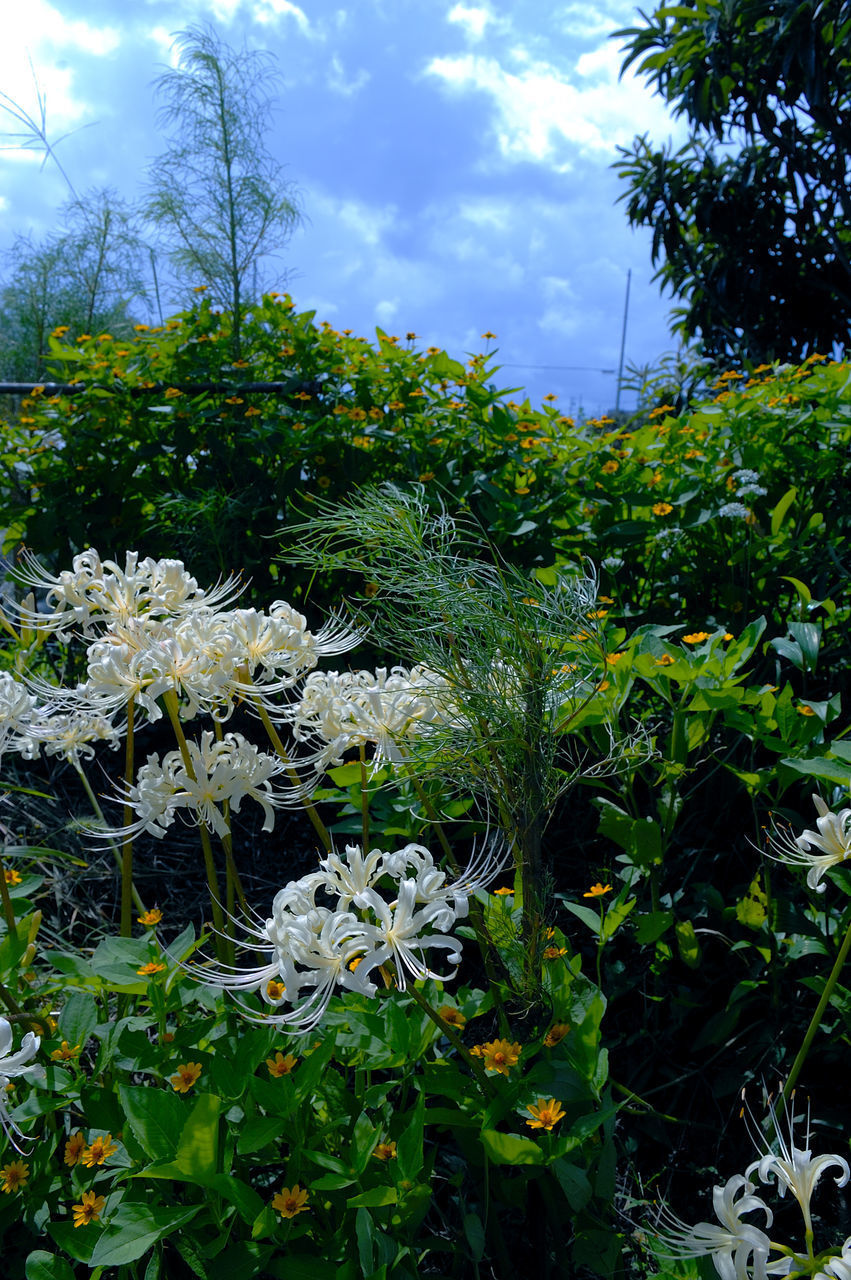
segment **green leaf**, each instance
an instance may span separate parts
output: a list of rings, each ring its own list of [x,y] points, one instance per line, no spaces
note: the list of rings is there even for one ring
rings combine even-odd
[[[346,1203],[348,1208],[369,1208],[380,1207],[397,1203],[397,1192],[395,1187],[385,1186],[379,1186],[370,1189],[356,1196],[349,1198]]]
[[[157,1241],[191,1221],[204,1206],[197,1205],[182,1209],[152,1208],[138,1204],[125,1204],[121,1204],[98,1238],[89,1261],[89,1266],[122,1266],[137,1260],[145,1254]]]
[[[222,1100],[214,1094],[202,1094],[197,1099],[183,1126],[173,1159],[167,1163],[144,1169],[144,1176],[158,1178],[178,1177],[185,1180],[202,1182],[216,1172],[217,1164],[219,1118]]]
[[[654,943],[664,934],[674,921],[673,912],[660,910],[637,916],[635,922],[635,936],[637,941],[643,944]]]
[[[771,518],[770,527],[772,536],[776,536],[780,530],[787,512],[797,497],[797,488],[793,486],[783,495],[774,508],[771,514]],[[795,583],[797,581],[793,579],[786,579]]]
[[[42,1250],[36,1250],[28,1256],[25,1265],[26,1280],[74,1280],[74,1274],[68,1262],[62,1258],[48,1253]]]
[[[423,1135],[424,1129],[425,1095],[421,1092],[414,1107],[404,1118],[404,1124],[397,1143],[397,1159],[400,1176],[412,1182],[416,1180],[423,1166]]]
[[[700,948],[693,925],[690,920],[676,922],[675,930],[680,957],[688,967],[694,969],[699,966],[701,955]]]
[[[148,1086],[128,1086],[120,1085],[118,1091],[121,1104],[126,1120],[139,1144],[150,1159],[160,1161],[171,1158],[175,1152],[186,1117],[186,1108],[177,1094]]]
[[[611,938],[630,913],[636,904],[636,898],[631,898],[623,902],[613,902],[606,912],[603,923],[602,939],[606,941]]]
[[[485,1245],[485,1233],[483,1224],[477,1213],[468,1212],[463,1215],[463,1228],[474,1262],[480,1263],[484,1255]]]
[[[66,1040],[71,1047],[79,1045],[83,1049],[97,1024],[99,1018],[97,1005],[93,996],[87,993],[72,992],[67,998],[58,1019],[58,1031],[62,1039]]]
[[[742,925],[755,929],[760,929],[767,918],[768,899],[762,888],[760,876],[758,876],[752,881],[746,894],[739,902],[736,907],[736,918]]]
[[[571,1163],[562,1157],[554,1161],[552,1168],[561,1187],[572,1209],[576,1212],[581,1211],[592,1197],[592,1189],[585,1171]]]
[[[481,1131],[481,1142],[488,1157],[493,1163],[501,1165],[539,1165],[544,1163],[544,1153],[534,1141],[511,1134],[505,1134],[489,1128]]]

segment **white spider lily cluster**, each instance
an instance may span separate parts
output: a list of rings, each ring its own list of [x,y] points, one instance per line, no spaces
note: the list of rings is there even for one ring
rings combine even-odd
[[[793,837],[791,833],[775,831],[770,843],[770,856],[789,865],[807,869],[807,883],[809,887],[823,893],[826,886],[821,882],[825,872],[832,867],[840,865],[851,857],[851,807],[833,813],[819,795],[813,794],[812,798],[819,815],[816,823],[818,831],[806,830],[799,837]]]
[[[137,815],[137,821],[121,829],[90,829],[90,834],[111,839],[133,836],[144,831],[158,837],[163,837],[179,812],[189,810],[220,836],[226,836],[229,829],[219,806],[226,800],[233,811],[238,812],[246,795],[260,804],[264,812],[263,831],[272,831],[274,824],[274,808],[282,802],[282,795],[273,793],[272,780],[286,769],[278,757],[262,752],[239,733],[229,733],[217,742],[211,731],[203,731],[200,743],[189,740],[186,745],[187,760],[179,750],[167,752],[161,762],[158,754],[153,754],[138,771],[136,783],[127,788],[122,798]]]
[[[405,745],[427,726],[445,718],[448,695],[446,682],[422,666],[409,669],[397,665],[390,670],[381,667],[374,672],[312,672],[305,681],[299,698],[288,713],[296,741],[318,739],[321,744],[315,759],[324,766],[340,764],[346,751],[370,744],[374,746],[373,767],[379,767],[385,760],[396,764],[405,759]]]
[[[191,972],[207,984],[237,992],[255,992],[274,1011],[267,1020],[307,1032],[321,1021],[334,991],[355,991],[370,997],[376,994],[375,972],[391,964],[397,988],[405,990],[408,981],[431,978],[446,980],[453,976],[461,959],[461,942],[448,933],[457,921],[467,916],[469,895],[486,885],[505,863],[504,848],[492,845],[478,852],[462,877],[450,884],[425,847],[411,843],[395,853],[374,849],[365,855],[358,846],[347,846],[344,855],[333,853],[320,862],[318,870],[287,884],[273,899],[271,916],[247,928],[246,948],[266,956],[266,964],[246,970],[231,966],[190,966]],[[448,973],[434,972],[428,952],[443,951],[452,970]]]
[[[778,1151],[772,1150],[760,1132],[755,1137],[757,1148],[765,1152],[744,1171],[713,1190],[713,1206],[719,1225],[702,1222],[691,1227],[674,1216],[665,1206],[660,1210],[653,1230],[655,1250],[660,1259],[710,1257],[721,1280],[767,1280],[772,1276],[801,1275],[815,1276],[815,1280],[851,1280],[851,1238],[845,1241],[839,1254],[813,1254],[813,1233],[810,1202],[818,1180],[827,1169],[838,1169],[837,1186],[846,1186],[850,1175],[848,1162],[840,1155],[826,1154],[813,1157],[809,1148],[809,1127],[803,1148],[795,1145],[794,1118],[787,1114],[788,1134],[782,1131],[773,1105],[768,1106]],[[806,1246],[802,1251],[771,1239],[766,1233],[773,1223],[773,1212],[755,1191],[754,1173],[764,1185],[774,1181],[781,1197],[789,1190],[800,1207],[804,1219]],[[744,1220],[744,1215],[755,1212],[765,1216],[760,1226]]]
[[[15,1138],[27,1139],[26,1137],[10,1117],[7,1105],[7,1088],[12,1078],[22,1075],[28,1068],[40,1045],[40,1038],[32,1031],[25,1033],[18,1052],[12,1052],[13,1040],[12,1026],[6,1018],[0,1016],[0,1125],[16,1150],[22,1151]]]

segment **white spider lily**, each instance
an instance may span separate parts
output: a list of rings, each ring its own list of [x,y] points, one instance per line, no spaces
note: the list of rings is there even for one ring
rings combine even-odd
[[[94,624],[123,624],[133,619],[180,615],[200,605],[207,608],[221,606],[234,598],[243,589],[233,576],[209,590],[201,589],[179,560],[146,558],[140,562],[136,552],[127,552],[123,570],[115,561],[101,559],[97,551],[91,549],[74,557],[71,569],[52,576],[33,556],[24,556],[24,566],[17,575],[29,585],[47,590],[48,613],[40,613],[20,608],[23,617],[33,625],[54,630],[60,637],[69,638],[74,629],[90,635]]]
[[[38,1050],[41,1039],[32,1031],[25,1033],[18,1052],[11,1052],[13,1043],[13,1033],[11,1023],[5,1018],[0,1016],[0,1124],[15,1149],[21,1152],[22,1148],[17,1144],[16,1137],[27,1140],[26,1136],[12,1120],[9,1114],[6,1099],[6,1088],[11,1078],[21,1075],[28,1067]]]
[[[188,740],[187,747],[191,770],[178,749],[165,754],[161,763],[158,754],[152,754],[138,772],[135,785],[128,786],[122,798],[137,815],[137,821],[123,828],[104,830],[90,827],[89,834],[111,839],[130,836],[145,831],[162,838],[180,810],[194,811],[200,820],[221,836],[228,835],[228,826],[219,807],[226,799],[235,813],[239,811],[242,800],[247,796],[261,805],[265,817],[263,830],[270,831],[274,826],[274,810],[285,798],[272,790],[272,779],[284,772],[285,766],[277,757],[262,752],[238,733],[227,733],[221,741],[215,741],[211,731],[203,731],[200,743]]]
[[[813,1192],[821,1174],[831,1167],[840,1170],[840,1176],[835,1179],[837,1186],[845,1186],[851,1176],[848,1163],[843,1157],[833,1154],[825,1154],[813,1157],[809,1149],[810,1134],[808,1125],[805,1141],[808,1149],[796,1147],[794,1133],[794,1116],[787,1113],[788,1137],[781,1131],[774,1108],[771,1104],[769,1108],[780,1153],[769,1151],[749,1166],[746,1173],[749,1178],[755,1170],[764,1184],[774,1177],[781,1198],[788,1188],[801,1207],[807,1233],[812,1231],[810,1203]]]
[[[36,698],[22,682],[16,679],[8,672],[1,672],[0,677],[0,754],[10,742],[15,749],[22,750],[26,756],[26,732],[33,717],[36,713]]]
[[[836,1256],[830,1259],[825,1263],[823,1272],[817,1273],[813,1280],[851,1280],[851,1236],[843,1244],[841,1256]]]
[[[76,711],[39,714],[33,718],[26,730],[26,737],[31,743],[34,755],[42,748],[46,756],[60,756],[67,760],[77,762],[82,757],[93,759],[95,754],[95,743],[106,742],[115,750],[120,744],[120,732],[109,718],[87,709],[81,709]]]
[[[424,846],[410,845],[395,855],[375,848],[365,855],[358,846],[348,846],[344,855],[329,853],[317,870],[283,887],[274,898],[271,915],[245,926],[245,946],[264,957],[266,962],[247,970],[232,966],[189,966],[189,971],[204,982],[235,992],[255,992],[276,1010],[271,1021],[307,1030],[319,1024],[334,992],[343,989],[373,997],[377,990],[369,975],[389,961],[395,964],[397,986],[403,991],[409,978],[439,977],[424,960],[428,950],[444,950],[456,970],[461,958],[461,941],[446,935],[456,920],[467,914],[467,895],[494,875],[504,862],[504,851],[493,845],[475,857],[470,874],[447,886]],[[393,894],[383,894],[380,886],[385,879],[393,885]],[[405,877],[405,871],[413,866],[417,877]],[[331,905],[317,901],[321,894]]]
[[[817,822],[818,831],[806,830],[797,839],[789,833],[776,832],[770,843],[771,856],[790,865],[807,868],[807,885],[818,892],[824,892],[825,887],[821,880],[827,870],[844,862],[851,856],[851,808],[842,809],[836,814],[831,811],[819,795],[814,794],[812,798],[819,815]],[[820,849],[822,853],[810,853],[809,849]]]
[[[771,1211],[759,1197],[753,1194],[754,1186],[746,1177],[738,1174],[728,1180],[724,1187],[716,1186],[713,1190],[713,1209],[721,1226],[703,1222],[691,1227],[663,1208],[659,1216],[659,1227],[654,1228],[660,1259],[667,1257],[686,1259],[709,1256],[722,1280],[768,1280],[767,1262],[772,1243],[766,1233],[751,1223],[742,1221],[742,1215],[754,1211],[763,1212],[766,1218],[765,1225],[770,1228],[773,1218]]]
[[[313,734],[328,745],[328,763],[339,763],[347,750],[369,744],[375,747],[373,767],[379,767],[385,760],[396,764],[406,757],[406,741],[423,731],[423,727],[442,718],[441,699],[446,697],[445,682],[423,667],[405,668],[397,665],[389,673],[384,667],[372,672],[314,672],[305,681],[301,698],[287,715],[292,718],[296,740]]]

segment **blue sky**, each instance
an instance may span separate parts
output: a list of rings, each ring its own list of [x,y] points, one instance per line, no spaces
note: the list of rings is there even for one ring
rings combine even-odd
[[[287,283],[299,309],[316,308],[317,318],[373,338],[376,325],[401,336],[410,331],[458,356],[484,349],[481,333],[496,333],[501,386],[524,387],[534,404],[551,391],[564,411],[600,412],[614,405],[617,367],[628,269],[632,275],[626,362],[648,364],[675,346],[666,323],[671,304],[651,281],[648,232],[632,232],[617,199],[621,186],[610,168],[617,148],[646,130],[657,143],[678,132],[662,102],[633,77],[617,78],[622,55],[608,33],[636,21],[636,6],[620,0],[595,5],[487,0],[342,0],[133,0],[3,0],[0,88],[33,113],[36,107],[30,59],[46,99],[51,137],[75,130],[56,150],[76,187],[111,186],[130,200],[141,193],[146,167],[163,149],[152,83],[169,60],[172,34],[194,22],[210,21],[228,44],[267,48],[276,55],[282,75],[280,97],[270,125],[269,145],[299,192],[305,218],[284,254]],[[16,232],[48,233],[68,192],[58,171],[30,152],[0,151],[0,247],[7,248]]]

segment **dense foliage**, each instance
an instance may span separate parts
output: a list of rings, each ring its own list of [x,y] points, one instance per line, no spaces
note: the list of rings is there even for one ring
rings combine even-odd
[[[851,68],[848,57],[851,10],[845,0],[828,3],[776,3],[772,0],[700,0],[692,5],[661,5],[639,25],[615,34],[627,38],[625,67],[635,62],[651,84],[688,123],[691,135],[684,147],[656,146],[644,135],[622,151],[616,166],[627,187],[623,197],[631,224],[653,227],[653,259],[659,280],[681,303],[673,313],[678,331],[687,339],[699,334],[705,350],[715,361],[797,359],[847,339],[851,317],[851,270],[848,253]]]
[[[706,400],[681,409],[659,404],[630,422],[576,421],[497,389],[496,353],[459,360],[379,332],[374,344],[297,314],[288,298],[268,296],[245,319],[241,361],[229,354],[229,319],[206,304],[133,337],[52,338],[53,377],[77,383],[72,392],[36,388],[4,426],[2,506],[11,556],[25,543],[50,569],[19,560],[20,588],[53,586],[7,622],[3,767],[16,801],[7,829],[0,995],[17,1038],[33,1022],[41,1067],[15,1077],[8,1119],[39,1143],[5,1151],[0,1226],[10,1278],[242,1276],[388,1277],[565,1274],[664,1277],[712,1275],[712,1263],[675,1260],[677,1230],[667,1221],[668,1260],[653,1257],[653,1199],[664,1198],[684,1220],[706,1220],[711,1187],[756,1158],[739,1116],[743,1086],[758,1117],[760,1084],[799,1078],[823,1127],[816,1150],[844,1150],[850,994],[841,970],[848,939],[848,510],[851,368],[825,358],[722,375]],[[297,906],[331,841],[384,851],[347,924],[350,950],[324,1015],[304,1032],[305,972],[238,986],[240,901],[245,893],[257,959]],[[441,974],[450,928],[463,957],[457,981],[415,975],[377,942],[415,864],[431,905],[418,907],[419,959]],[[91,765],[51,717],[106,695],[114,722]],[[143,556],[181,558],[203,588],[237,570],[253,580],[244,599],[212,598]],[[252,790],[205,789],[199,771],[227,760],[233,786],[237,745],[251,763]],[[505,841],[506,869],[462,877],[486,826]],[[841,1200],[818,1188],[820,1248],[841,1237]],[[358,645],[326,676],[343,624],[320,625],[329,610],[346,611]],[[823,866],[793,837],[816,824],[830,846]],[[449,894],[421,854],[397,851],[425,845],[456,887]],[[215,932],[198,939],[199,904],[208,887]],[[97,847],[81,805],[107,809]],[[124,763],[103,753],[111,738],[125,747]],[[24,706],[21,677],[43,710]]]

